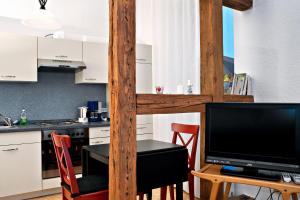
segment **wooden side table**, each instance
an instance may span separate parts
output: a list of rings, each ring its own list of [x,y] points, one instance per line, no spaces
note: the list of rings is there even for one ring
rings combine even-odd
[[[290,200],[291,195],[293,200],[298,200],[297,195],[297,193],[300,193],[300,185],[297,185],[293,183],[286,183],[282,181],[268,181],[256,179],[246,178],[241,177],[224,175],[220,174],[220,171],[222,166],[216,165],[207,165],[199,171],[192,171],[192,174],[197,177],[201,179],[204,179],[212,182],[212,187],[211,191],[210,200],[216,200],[217,198],[219,188],[222,183],[227,183],[226,186],[224,196],[224,200],[227,200],[230,191],[231,185],[231,183],[235,183],[242,184],[258,186],[264,187],[271,188],[278,191],[282,193],[282,196],[283,200]]]

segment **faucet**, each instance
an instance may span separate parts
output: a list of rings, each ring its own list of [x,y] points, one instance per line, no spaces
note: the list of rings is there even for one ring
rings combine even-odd
[[[0,113],[0,119],[2,119],[2,120],[6,125],[7,126],[12,126],[12,119],[8,117],[6,117]]]

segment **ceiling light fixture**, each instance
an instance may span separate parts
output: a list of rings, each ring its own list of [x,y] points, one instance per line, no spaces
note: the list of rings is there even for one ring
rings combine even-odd
[[[39,0],[40,5],[40,9],[36,11],[33,12],[29,17],[22,20],[22,24],[23,24],[30,27],[39,29],[54,30],[60,29],[62,26],[59,21],[55,18],[54,14],[47,10],[46,9],[45,5],[46,7],[47,0]]]

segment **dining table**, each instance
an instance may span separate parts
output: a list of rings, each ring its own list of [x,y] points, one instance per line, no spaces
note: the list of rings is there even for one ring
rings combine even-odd
[[[137,141],[137,156],[136,171],[137,194],[147,194],[147,198],[148,200],[152,199],[152,189],[158,188],[171,185],[176,185],[176,200],[183,200],[183,182],[188,181],[188,151],[186,147],[180,145],[154,140],[143,140],[141,141]],[[90,145],[82,147],[82,175],[84,176],[98,174],[103,176],[108,179],[109,177],[109,144],[101,144],[97,145]]]

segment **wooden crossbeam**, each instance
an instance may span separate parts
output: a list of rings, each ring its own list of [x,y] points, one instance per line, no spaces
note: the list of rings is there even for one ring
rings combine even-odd
[[[135,0],[109,0],[109,14],[110,18],[109,25],[109,77],[110,115],[111,119],[110,124],[110,142],[109,165],[109,200],[136,200],[136,112],[136,80],[135,76],[136,72],[135,43],[136,43],[135,30]]]
[[[145,94],[137,94],[137,114],[165,114],[178,113],[199,112],[203,112],[204,110],[204,104],[210,102],[212,102],[212,96],[208,95],[173,95]]]
[[[247,96],[241,95],[224,95],[224,102],[245,102],[243,103],[250,102],[248,103],[253,102],[254,102],[254,97],[251,95],[245,95]]]
[[[253,0],[223,0],[223,5],[230,8],[241,11],[244,11],[250,9],[253,5]]]

